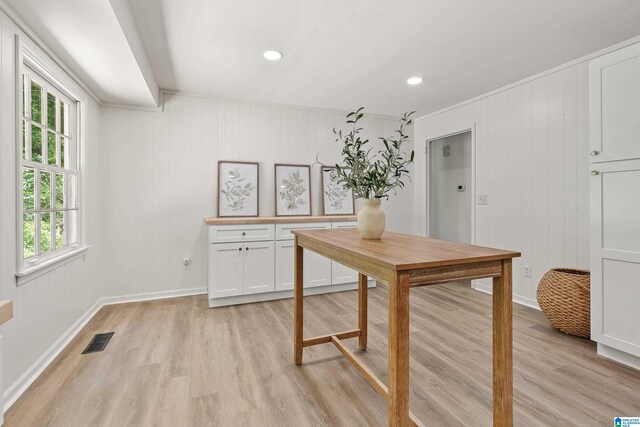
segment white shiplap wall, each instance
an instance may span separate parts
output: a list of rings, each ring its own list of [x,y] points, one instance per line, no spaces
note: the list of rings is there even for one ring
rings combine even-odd
[[[523,257],[514,261],[514,295],[516,300],[534,305],[537,285],[541,277],[549,268],[559,266],[589,268],[588,149],[588,65],[583,62],[462,105],[418,120],[415,125],[416,157],[415,209],[417,218],[426,218],[426,161],[424,149],[425,141],[475,125],[476,177],[476,194],[488,194],[488,206],[476,206],[475,240],[477,244],[522,251]],[[532,266],[532,278],[523,277],[523,264]],[[427,233],[422,221],[418,226],[418,232]]]
[[[322,162],[330,164],[338,160],[341,148],[334,140],[331,128],[344,126],[344,114],[340,113],[165,93],[163,112],[152,112],[103,107],[101,122],[103,165],[101,169],[102,207],[105,220],[105,249],[101,271],[103,280],[102,295],[107,298],[127,295],[150,294],[204,290],[207,282],[207,238],[203,218],[216,215],[217,160],[260,161],[260,216],[274,215],[273,163],[314,164],[317,154]],[[413,193],[410,185],[401,194],[384,204],[388,217],[388,229],[412,232]],[[392,136],[397,120],[371,117],[362,120],[366,135],[373,140],[380,136]],[[312,168],[312,214],[320,214],[321,208],[319,165]],[[186,255],[193,261],[189,270],[183,270],[182,260]]]
[[[0,298],[13,300],[15,317],[0,328],[0,333],[4,338],[4,378],[5,394],[11,399],[25,383],[60,346],[74,325],[82,321],[100,297],[99,277],[95,274],[99,264],[101,210],[98,205],[97,189],[98,179],[98,140],[99,105],[90,98],[87,105],[87,133],[85,185],[87,189],[87,238],[92,247],[83,258],[77,259],[17,287],[15,278],[16,268],[16,112],[16,36],[27,37],[6,14],[0,12],[0,239]]]

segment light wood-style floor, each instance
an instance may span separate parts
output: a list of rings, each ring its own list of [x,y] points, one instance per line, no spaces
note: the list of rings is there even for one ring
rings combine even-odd
[[[305,349],[303,366],[297,368],[292,362],[292,299],[208,310],[205,295],[160,301],[117,305],[104,307],[6,415],[6,426],[294,426],[317,425],[340,426],[373,426],[386,424],[386,404],[331,344]],[[414,289],[411,294],[411,410],[427,425],[491,426],[491,336],[490,297],[460,283]],[[640,373],[596,356],[594,343],[555,332],[540,312],[517,305],[514,309],[514,396],[515,425],[526,426],[587,426],[612,425],[613,416],[640,416]],[[305,337],[349,329],[356,325],[356,292],[305,297]],[[386,288],[370,289],[369,351],[357,352],[378,377],[386,381]],[[84,356],[80,354],[94,333],[116,331],[105,352]]]

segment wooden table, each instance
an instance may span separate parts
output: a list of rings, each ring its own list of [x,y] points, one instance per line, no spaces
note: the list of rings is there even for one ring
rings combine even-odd
[[[303,348],[326,343],[333,343],[364,377],[388,402],[388,426],[422,425],[409,411],[409,291],[412,287],[491,277],[493,281],[493,426],[511,426],[513,422],[512,383],[512,258],[521,256],[515,252],[388,232],[379,240],[363,240],[355,229],[335,229],[331,230],[295,231],[294,320],[294,360],[297,365],[302,363]],[[307,249],[359,271],[358,314],[358,329],[303,339],[303,249]],[[359,350],[367,350],[367,280],[369,276],[388,286],[388,388],[342,343],[344,339],[358,337]]]

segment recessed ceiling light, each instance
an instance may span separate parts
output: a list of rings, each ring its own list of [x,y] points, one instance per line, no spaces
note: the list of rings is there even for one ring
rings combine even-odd
[[[407,84],[412,85],[417,85],[423,82],[424,79],[421,77],[419,77],[415,76],[417,77],[412,77],[407,80]]]
[[[264,58],[270,61],[277,61],[281,59],[282,59],[283,55],[281,52],[274,50],[268,50],[264,52]]]

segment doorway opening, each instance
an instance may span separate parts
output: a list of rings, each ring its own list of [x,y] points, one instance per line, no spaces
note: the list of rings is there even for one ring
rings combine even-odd
[[[474,243],[473,234],[473,176],[472,172],[473,164],[472,130],[428,141],[428,184],[427,188],[428,212],[428,234],[431,238],[468,243]]]

